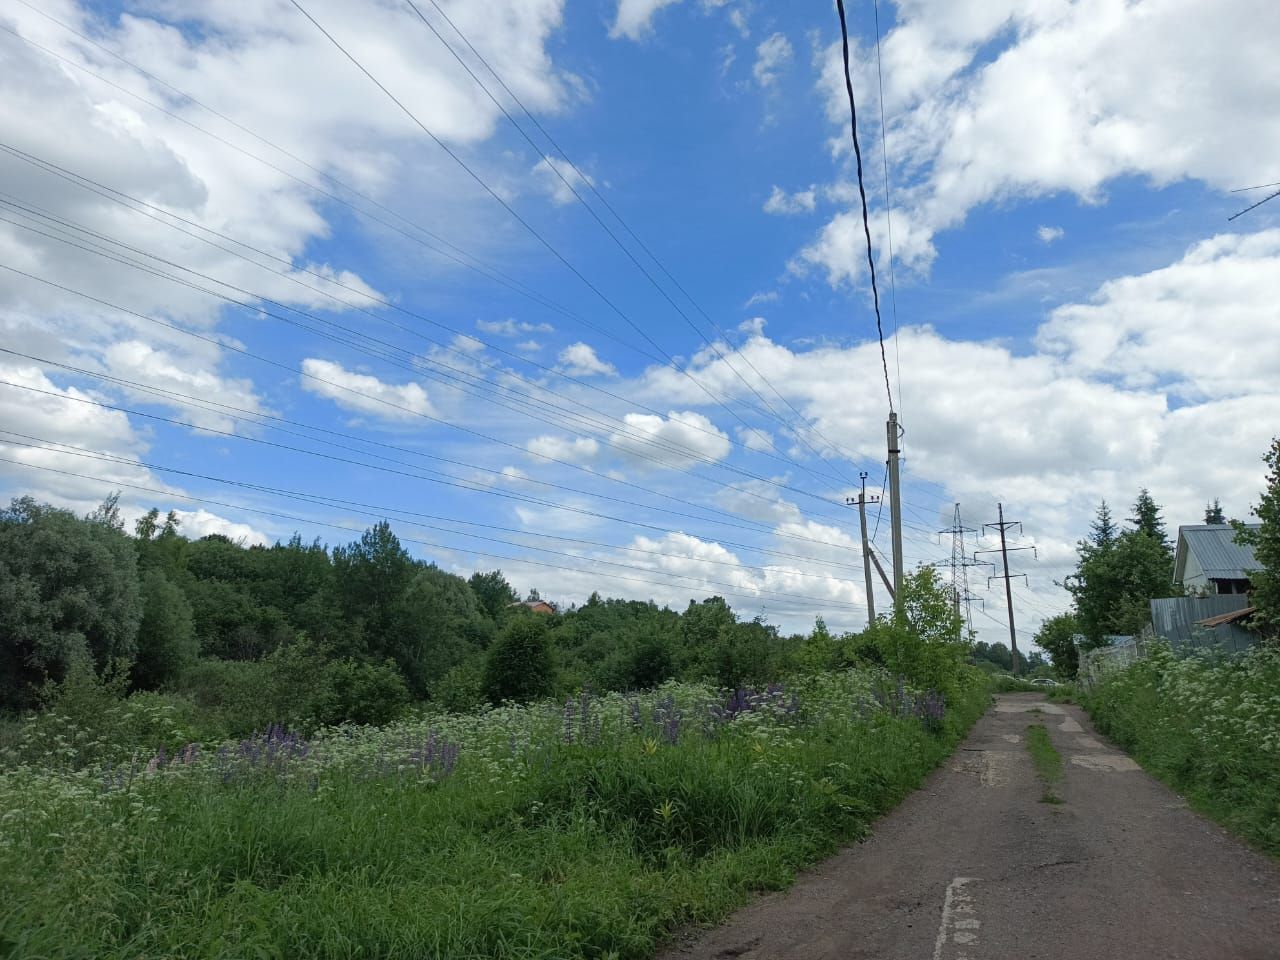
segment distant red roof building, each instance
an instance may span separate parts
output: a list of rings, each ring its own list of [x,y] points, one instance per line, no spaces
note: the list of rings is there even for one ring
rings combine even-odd
[[[533,612],[543,614],[552,615],[557,612],[555,607],[550,602],[540,600],[528,600],[515,602],[508,605],[510,607],[524,607]]]

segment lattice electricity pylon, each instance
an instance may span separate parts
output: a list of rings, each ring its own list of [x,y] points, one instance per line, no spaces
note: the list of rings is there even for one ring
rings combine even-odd
[[[976,599],[985,606],[983,599],[972,594],[969,587],[968,568],[980,565],[994,565],[987,561],[980,561],[967,555],[964,540],[965,534],[976,534],[977,530],[963,526],[961,518],[960,503],[955,503],[952,527],[937,532],[941,543],[941,536],[948,533],[952,538],[952,551],[950,561],[942,561],[950,567],[951,575],[950,592],[958,615],[963,605],[967,636],[973,636],[971,603]]]

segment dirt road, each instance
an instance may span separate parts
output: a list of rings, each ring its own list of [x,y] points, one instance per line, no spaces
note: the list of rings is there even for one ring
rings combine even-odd
[[[872,837],[809,871],[788,893],[766,896],[735,914],[725,925],[673,945],[660,960],[835,960],[1059,960],[1143,959],[1280,960],[1280,867],[1226,835],[1095,734],[1080,707],[1050,704],[1035,694],[1002,695],[945,767],[874,828]],[[1058,805],[1041,802],[1042,790],[1026,749],[1025,732],[1032,721],[1042,721],[1066,766]]]

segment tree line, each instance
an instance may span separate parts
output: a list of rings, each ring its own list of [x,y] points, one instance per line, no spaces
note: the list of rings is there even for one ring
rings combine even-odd
[[[530,612],[499,569],[461,577],[408,554],[386,521],[376,524],[355,541],[331,547],[296,536],[270,546],[247,546],[217,534],[191,539],[183,535],[178,516],[151,510],[126,532],[116,496],[85,517],[24,497],[0,511],[0,709],[11,712],[38,707],[47,684],[62,681],[80,664],[127,690],[179,693],[233,725],[306,717],[319,722],[384,722],[410,701],[430,700],[456,710],[505,699],[526,700],[562,691],[642,688],[670,679],[707,679],[728,687],[768,682],[804,641],[762,621],[740,619],[722,597],[708,597],[677,612],[652,602],[591,597],[584,605],[551,616]]]

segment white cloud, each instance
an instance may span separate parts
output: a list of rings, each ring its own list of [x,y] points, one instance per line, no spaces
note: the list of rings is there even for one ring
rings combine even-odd
[[[776,32],[757,45],[757,54],[753,69],[753,75],[756,81],[763,89],[775,84],[781,71],[789,64],[793,56],[793,48],[784,34]]]
[[[944,503],[961,500],[967,524],[993,519],[997,501],[1025,525],[1042,558],[1019,567],[1032,576],[1032,588],[1017,595],[1019,620],[1030,633],[1043,616],[1065,607],[1064,593],[1051,582],[1071,570],[1074,545],[1103,496],[1124,516],[1140,485],[1151,488],[1171,527],[1198,520],[1205,501],[1220,496],[1229,514],[1243,517],[1265,483],[1260,459],[1276,430],[1274,411],[1280,410],[1280,345],[1273,333],[1280,321],[1280,230],[1263,230],[1253,234],[1219,236],[1203,241],[1165,268],[1109,281],[1084,301],[1053,310],[1033,337],[1034,349],[1015,351],[1004,343],[956,341],[928,328],[904,328],[901,336],[908,484],[905,492],[908,564],[938,556],[933,534],[951,514],[922,500],[921,483]],[[747,359],[799,409],[806,420],[859,464],[879,464],[884,458],[884,399],[882,389],[850,390],[850,384],[877,384],[882,376],[877,343],[791,349],[757,336],[741,348]],[[709,352],[698,355],[689,372],[729,403],[750,398],[727,364]],[[706,403],[699,390],[678,372],[652,367],[638,384],[645,395],[684,404]],[[770,506],[741,492],[720,492],[716,502],[745,516],[768,517]],[[790,533],[842,543],[841,530],[811,531],[779,520]],[[979,618],[991,635],[1000,628]]]
[[[139,340],[130,339],[114,343],[107,348],[102,357],[102,367],[111,375],[198,399],[205,399],[253,413],[265,412],[250,381],[245,379],[221,377],[203,365],[191,365],[186,358],[167,351],[157,349]],[[230,417],[196,403],[173,399],[166,400],[148,392],[125,388],[129,395],[149,403],[160,403],[174,406],[189,420],[199,426],[217,430],[235,432],[238,423]]]
[[[235,542],[241,542],[247,545],[268,545],[275,540],[248,524],[231,521],[201,508],[193,511],[174,509],[180,523],[180,532],[191,540],[214,534],[220,534]]]
[[[659,466],[670,469],[683,470],[708,460],[719,461],[729,455],[732,445],[728,437],[706,417],[694,411],[671,411],[667,418],[650,414],[629,413],[624,416],[627,431],[615,433],[610,440],[613,446],[648,464],[656,459]]]
[[[1039,240],[1047,245],[1063,237],[1066,232],[1060,227],[1043,225],[1037,228],[1036,234]]]
[[[609,35],[614,38],[623,37],[633,40],[640,40],[651,31],[653,16],[663,8],[679,2],[681,0],[619,0],[615,20]]]
[[[419,415],[435,416],[435,411],[425,389],[417,383],[395,384],[386,383],[373,376],[350,371],[337,363],[314,358],[305,358],[301,368],[306,376],[300,382],[304,390],[331,400],[344,409],[388,420],[413,420]]]
[[[585,198],[588,185],[595,185],[595,180],[568,162],[551,157],[544,157],[533,167],[531,172],[541,191],[551,198],[554,204],[561,206],[573,203],[577,199],[574,194]]]
[[[273,142],[318,172],[281,160],[275,170],[199,132],[199,125],[225,134],[225,123],[28,8],[14,5],[3,16],[19,33],[66,59],[62,64],[9,34],[0,34],[0,56],[9,82],[0,104],[0,124],[12,146],[259,249],[263,256],[223,241],[219,248],[166,226],[164,215],[143,216],[9,154],[0,154],[0,176],[13,193],[53,215],[216,279],[195,281],[241,300],[259,295],[288,304],[332,310],[383,296],[344,264],[306,260],[311,244],[330,238],[329,202],[284,171],[304,171],[306,180],[336,175],[377,200],[392,198],[409,217],[421,204],[471,230],[468,244],[497,234],[487,229],[490,204],[423,143],[420,132],[350,66],[304,18],[277,5],[215,0],[194,5],[148,4],[120,15],[68,0],[36,5]],[[215,331],[227,306],[219,299],[15,226],[0,227],[0,258],[120,306],[214,334],[206,343],[40,283],[12,277],[0,284],[0,325],[7,341],[25,343],[35,353],[255,410],[263,406],[252,382],[220,373],[225,359]],[[501,117],[499,110],[447,60],[421,55],[430,38],[405,8],[328,5],[316,14],[449,144],[476,144],[491,135]],[[561,24],[562,0],[500,0],[483,6],[455,4],[450,14],[484,54],[502,54],[505,81],[535,110],[561,111],[576,99],[579,80],[552,64],[546,43]],[[231,421],[178,400],[168,403],[205,426],[227,428]],[[229,138],[278,161],[273,151],[236,133]],[[434,274],[457,268],[425,257],[421,268]],[[167,106],[173,117],[154,109],[123,90]],[[118,86],[110,86],[74,67],[79,64]],[[375,231],[369,242],[392,242]],[[17,219],[35,225],[35,213]]]
[[[767,320],[763,317],[758,316],[742,322],[737,327],[738,331],[753,337],[763,336],[764,330],[767,324]]]
[[[584,377],[600,375],[607,376],[615,376],[618,372],[613,365],[599,358],[592,347],[584,342],[577,342],[562,350],[558,358],[561,370],[571,376]]]
[[[590,462],[596,459],[600,451],[600,445],[595,439],[587,437],[567,438],[548,435],[532,438],[525,447],[536,456],[578,464]]]
[[[777,290],[771,291],[760,291],[755,293],[745,302],[744,307],[748,309],[759,304],[765,303],[778,302],[780,295]]]
[[[895,214],[902,212],[912,249],[903,258],[928,268],[937,232],[958,227],[975,206],[1068,192],[1088,203],[1104,202],[1107,182],[1133,175],[1160,187],[1190,177],[1222,190],[1246,182],[1280,153],[1280,114],[1266,107],[1280,96],[1280,67],[1271,40],[1280,28],[1280,6],[1261,0],[1229,0],[1217,6],[1211,21],[1195,21],[1199,8],[1192,0],[1100,1],[1079,4],[907,0],[899,6],[896,26],[883,41],[889,161],[898,184]],[[820,49],[817,61],[838,151],[848,149],[848,111],[838,43]],[[830,283],[857,278],[828,255],[836,238],[823,233],[800,258],[827,267]],[[877,109],[874,58],[855,54],[853,61],[864,65],[853,79],[859,103]],[[1231,51],[1230,58],[1207,57],[1206,51]],[[1199,22],[1203,29],[1187,31],[1187,22]],[[895,247],[902,232],[895,216]]]
[[[532,340],[527,340],[516,344],[516,349],[525,353],[536,353],[542,350],[542,345],[536,341]]]
[[[510,318],[500,321],[476,320],[476,328],[483,332],[513,338],[532,333],[549,333],[554,332],[554,327],[548,323],[532,323],[525,321],[519,321]]]
[[[791,272],[803,274],[812,266],[824,269],[831,286],[860,280],[866,272],[866,232],[860,206],[836,215],[823,227],[813,242],[802,250],[789,265]],[[892,232],[894,260],[897,265],[918,273],[927,271],[935,255],[931,229],[901,208],[895,208],[892,213]],[[883,209],[869,211],[868,219],[878,271],[884,270],[888,260],[887,228]]]
[[[736,433],[738,434],[739,442],[749,449],[756,451],[773,452],[776,446],[776,440],[769,431],[753,427],[736,427]]]
[[[789,194],[775,184],[769,197],[763,207],[764,212],[776,215],[783,215],[804,213],[814,211],[816,204],[816,188],[811,186],[809,189]]]
[[[1163,384],[1176,396],[1193,400],[1263,394],[1274,390],[1280,365],[1280,297],[1280,228],[1247,235],[1225,234],[1197,243],[1179,261],[1161,269],[1104,283],[1090,303],[1062,306],[1039,331],[1037,343],[1044,352],[1061,357],[1070,369],[1095,377],[1118,377],[1125,384],[1140,388]]]

